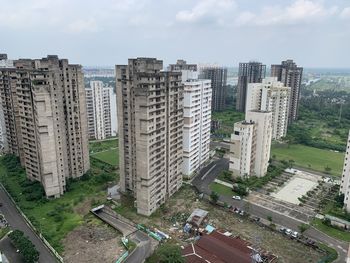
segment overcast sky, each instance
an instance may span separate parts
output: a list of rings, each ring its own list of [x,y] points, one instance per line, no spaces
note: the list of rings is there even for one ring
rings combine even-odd
[[[239,62],[258,60],[267,64],[276,63],[287,58],[293,58],[300,66],[311,67],[350,67],[350,1],[346,0],[135,0],[0,0],[0,52],[8,53],[9,57],[15,59],[21,57],[38,58],[51,54],[55,54],[85,66],[111,66],[115,64],[126,64],[129,57],[156,57],[164,60],[165,64],[175,62],[178,57],[194,63],[216,63],[229,66],[237,66]]]

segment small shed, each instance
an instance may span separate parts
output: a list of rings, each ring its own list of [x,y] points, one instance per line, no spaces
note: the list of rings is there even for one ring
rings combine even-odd
[[[193,225],[193,226],[200,227],[205,219],[207,218],[208,213],[209,212],[201,209],[196,208],[189,217],[186,222],[187,222]]]

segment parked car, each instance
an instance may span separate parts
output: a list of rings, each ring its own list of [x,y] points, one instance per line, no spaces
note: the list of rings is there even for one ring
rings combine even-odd
[[[291,233],[291,237],[296,239],[297,237],[298,239],[299,233],[296,231],[295,231]]]
[[[285,227],[280,227],[279,230],[281,233],[285,233],[286,229]]]
[[[233,196],[232,198],[235,200],[241,200],[241,197],[239,196]]]
[[[286,235],[290,236],[291,235],[293,231],[290,229],[286,229],[285,232]]]

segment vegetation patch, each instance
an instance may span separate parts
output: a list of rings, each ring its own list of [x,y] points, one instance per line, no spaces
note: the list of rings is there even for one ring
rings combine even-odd
[[[119,153],[118,149],[109,149],[111,150],[106,150],[104,151],[91,154],[91,157],[95,158],[99,160],[109,164],[115,166],[119,165]]]
[[[271,150],[272,157],[278,160],[282,161],[286,161],[293,160],[295,165],[298,166],[313,170],[338,176],[342,175],[341,174],[344,158],[344,153],[336,152],[329,150],[320,149],[303,145],[297,144],[288,145],[286,144],[273,144]]]
[[[332,237],[336,238],[336,239],[348,242],[350,242],[350,233],[338,228],[331,226],[323,221],[324,220],[318,219],[317,218],[313,220],[311,224],[317,229]]]
[[[91,206],[97,205],[105,200],[106,194],[106,189],[109,183],[114,182],[118,179],[114,167],[96,159],[91,159],[91,170],[78,180],[69,179],[66,186],[67,191],[60,199],[46,199],[41,185],[36,182],[31,182],[26,178],[25,171],[21,168],[18,158],[10,155],[0,158],[0,179],[2,183],[18,205],[31,221],[35,227],[39,230],[54,248],[61,253],[64,249],[62,242],[63,238],[72,230],[84,222],[85,213],[78,213],[76,208],[83,202],[89,200],[85,203],[90,207],[83,211],[89,211]]]

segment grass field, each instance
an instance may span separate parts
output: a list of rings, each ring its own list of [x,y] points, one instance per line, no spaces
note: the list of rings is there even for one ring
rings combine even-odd
[[[226,186],[219,184],[215,182],[214,182],[209,185],[210,190],[211,190],[219,194],[220,195],[229,196],[233,196],[235,194],[232,190],[232,189]]]
[[[109,150],[108,150],[96,153],[91,154],[91,157],[98,159],[111,165],[116,166],[119,164],[119,153],[118,149],[111,149]]]
[[[344,153],[339,153],[328,150],[319,149],[302,145],[290,145],[290,146],[278,144],[273,144],[271,151],[271,156],[275,155],[277,160],[287,160],[285,161],[294,160],[296,166],[303,167],[317,171],[325,172],[325,166],[331,168],[330,173],[336,176],[340,176],[342,170],[344,158]]]
[[[314,219],[311,224],[317,229],[332,237],[337,238],[335,239],[342,240],[348,242],[350,242],[350,233],[345,231],[340,230],[326,225],[322,223],[322,220],[318,219]]]
[[[33,200],[28,199],[31,192],[25,187],[26,177],[24,171],[19,168],[16,172],[10,175],[4,163],[0,162],[0,179],[3,184],[16,202],[22,210],[36,227],[45,237],[54,248],[60,253],[64,250],[62,243],[63,238],[76,227],[81,225],[89,214],[90,207],[96,205],[105,200],[107,183],[118,180],[117,176],[113,167],[107,167],[101,162],[97,160],[91,160],[91,167],[90,176],[74,182],[70,182],[67,187],[69,189],[61,198],[48,200],[44,198]]]
[[[116,138],[112,138],[110,139],[95,141],[90,141],[89,144],[89,148],[90,154],[92,154],[103,151],[112,149],[118,147],[118,139]]]

